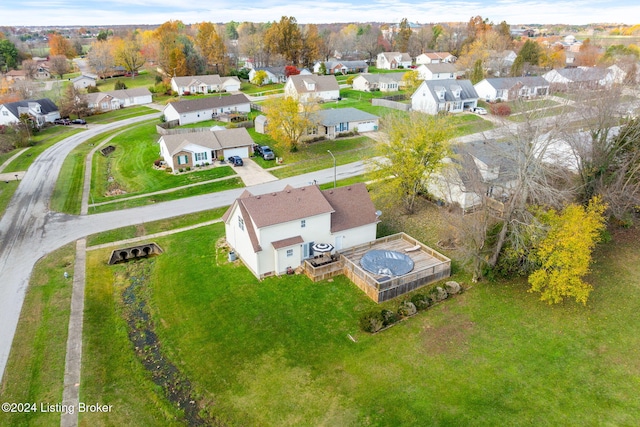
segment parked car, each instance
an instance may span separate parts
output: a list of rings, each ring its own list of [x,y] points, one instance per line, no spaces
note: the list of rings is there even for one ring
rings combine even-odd
[[[253,155],[257,157],[261,157],[262,155],[261,146],[257,145],[253,145]]]
[[[76,124],[85,125],[87,124],[86,120],[79,118],[72,120],[72,124]]]
[[[264,160],[275,160],[275,154],[269,146],[264,146],[260,147],[261,156],[262,156]]]
[[[485,108],[481,107],[475,107],[474,109],[473,107],[471,111],[477,114],[481,115],[485,115],[487,114],[487,110]]]
[[[54,120],[54,124],[65,125],[70,125],[72,121],[66,118],[59,118]]]
[[[243,166],[243,161],[241,157],[239,156],[231,156],[227,159],[228,161],[228,162],[235,166]]]

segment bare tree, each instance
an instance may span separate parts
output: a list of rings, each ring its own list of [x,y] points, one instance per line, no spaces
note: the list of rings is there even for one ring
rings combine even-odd
[[[51,56],[49,61],[50,65],[51,71],[62,79],[63,75],[69,72],[70,68],[69,63],[66,56],[62,55],[55,55]]]
[[[29,79],[34,79],[38,69],[38,65],[36,61],[30,59],[22,61],[22,68],[25,73],[26,78]]]

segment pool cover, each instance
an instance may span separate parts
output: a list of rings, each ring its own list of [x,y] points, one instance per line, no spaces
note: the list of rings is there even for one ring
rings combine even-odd
[[[413,270],[414,266],[413,260],[408,256],[400,252],[385,250],[371,250],[364,254],[364,255],[360,261],[362,268],[369,272],[377,275],[396,276],[401,276],[406,274]]]

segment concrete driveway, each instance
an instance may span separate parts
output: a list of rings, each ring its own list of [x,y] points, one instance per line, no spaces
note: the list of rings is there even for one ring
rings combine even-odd
[[[243,161],[244,165],[234,167],[234,169],[247,187],[268,182],[275,181],[278,179],[260,166],[251,158],[244,158]]]

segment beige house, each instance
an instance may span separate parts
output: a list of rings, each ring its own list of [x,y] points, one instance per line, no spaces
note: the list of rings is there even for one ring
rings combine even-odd
[[[161,156],[167,165],[175,172],[182,168],[209,165],[219,159],[226,159],[232,156],[248,157],[252,154],[253,140],[245,128],[234,128],[221,130],[163,135],[158,142]]]
[[[318,101],[325,101],[336,100],[340,98],[340,88],[335,76],[331,75],[318,76],[314,75],[293,75],[288,78],[284,88],[285,97],[297,99],[301,102]]]
[[[172,77],[171,81],[171,86],[172,90],[180,95],[201,93],[202,94],[222,92],[231,92],[240,90],[240,81],[236,76],[222,77],[218,75],[201,75],[197,76]]]

